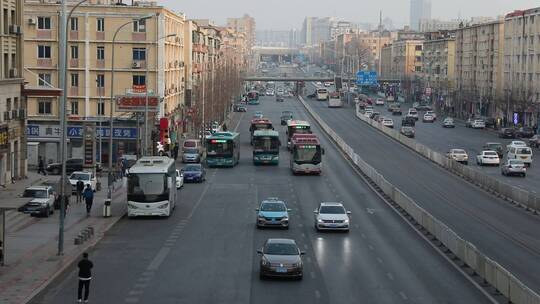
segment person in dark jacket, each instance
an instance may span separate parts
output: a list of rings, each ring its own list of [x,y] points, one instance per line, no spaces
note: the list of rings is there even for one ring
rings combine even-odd
[[[80,304],[83,300],[82,296],[83,288],[85,292],[84,295],[84,303],[88,303],[89,290],[90,282],[92,278],[91,269],[93,268],[93,264],[88,258],[88,253],[83,253],[83,258],[78,264],[79,271],[78,278],[79,276],[78,293],[78,301]]]
[[[79,179],[76,183],[77,202],[77,203],[82,202],[82,196],[84,189],[84,183],[79,177]]]
[[[86,206],[87,216],[90,216],[90,212],[92,207],[94,195],[93,191],[90,185],[87,185],[87,186],[84,191],[83,196],[85,200]]]
[[[177,143],[175,143],[173,149],[173,156],[174,160],[178,160],[177,159],[179,151],[179,144]]]
[[[40,155],[38,163],[38,172],[37,172],[38,174],[41,173],[44,175],[47,175],[47,172],[45,171],[43,158]]]

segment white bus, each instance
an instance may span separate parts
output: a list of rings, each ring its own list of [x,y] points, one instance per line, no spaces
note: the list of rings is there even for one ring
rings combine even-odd
[[[150,157],[143,157],[136,162],[129,170],[127,181],[127,217],[146,216],[170,216],[176,205],[177,194],[176,185],[176,171],[174,159],[163,156],[154,156]]]
[[[343,102],[339,93],[337,92],[333,92],[329,94],[328,105],[329,108],[338,108],[343,106]]]
[[[328,100],[328,90],[324,88],[317,88],[316,91],[316,97],[318,101],[324,101]]]

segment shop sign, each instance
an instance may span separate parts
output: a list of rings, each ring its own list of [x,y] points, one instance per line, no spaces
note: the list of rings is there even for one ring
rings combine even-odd
[[[61,129],[59,126],[49,125],[27,125],[26,132],[28,138],[60,138],[61,133]],[[114,127],[113,130],[113,138],[118,139],[137,139],[137,128],[127,127]],[[83,138],[83,126],[67,126],[67,138]],[[95,129],[95,137],[110,137],[110,127],[99,127]]]
[[[7,149],[9,144],[8,127],[7,125],[2,125],[4,126],[0,126],[0,149],[2,150]]]

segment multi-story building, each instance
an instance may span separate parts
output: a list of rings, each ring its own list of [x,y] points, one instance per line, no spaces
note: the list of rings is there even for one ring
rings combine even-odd
[[[393,50],[392,44],[386,44],[388,45],[384,45],[381,49],[381,54],[380,67],[379,74],[381,78],[391,78],[392,74],[392,48]]]
[[[108,127],[109,116],[114,116],[113,143],[113,161],[119,155],[137,153],[141,151],[142,136],[147,135],[148,149],[152,149],[150,135],[157,118],[169,117],[169,125],[174,135],[178,127],[177,122],[182,120],[182,109],[184,101],[184,16],[149,2],[135,2],[131,5],[116,5],[115,1],[100,0],[81,5],[76,9],[68,22],[67,69],[67,86],[66,91],[68,123],[68,157],[82,157],[82,129],[84,124],[95,125],[98,144],[98,160],[106,164],[109,158],[108,137],[111,131]],[[39,87],[60,87],[58,62],[59,46],[59,4],[55,1],[36,1],[26,0],[25,5],[24,27],[25,31],[25,81]],[[58,160],[60,145],[59,110],[58,98],[52,96],[28,97],[28,147],[35,149],[34,153],[50,161]],[[142,112],[146,105],[146,93],[151,109],[148,122],[144,122]],[[113,36],[118,29],[115,43],[114,76],[112,80]],[[111,96],[115,97],[113,112],[110,112]],[[112,83],[115,88],[111,94]]]
[[[421,20],[426,20],[431,19],[431,0],[410,0],[410,22],[409,24],[412,30],[418,31],[420,28],[420,24]]]
[[[458,28],[459,28],[460,24],[464,22],[465,21],[457,19],[453,20],[449,20],[429,19],[421,19],[419,25],[419,31],[422,32],[431,32],[445,30],[454,30]]]
[[[370,32],[362,32],[358,34],[358,39],[360,44],[364,46],[370,50],[370,56],[368,57],[370,61],[369,64],[381,74],[381,51],[384,46],[392,43],[395,39],[390,31],[372,31]]]
[[[540,118],[540,49],[538,41],[540,34],[540,7],[526,10],[513,12],[506,15],[504,22],[504,95],[502,103],[503,115],[510,121],[514,120],[513,114],[516,113],[516,118],[518,123],[530,126],[538,125]]]
[[[455,38],[451,32],[438,32],[426,33],[426,38],[423,44],[423,53],[422,60],[423,64],[421,76],[423,87],[429,88],[426,93],[432,97],[432,100],[436,100],[438,108],[444,108],[450,111],[453,104],[451,93],[454,89],[455,50]]]
[[[2,51],[2,56],[0,59],[0,186],[4,186],[18,179],[26,176],[27,168],[25,126],[26,101],[21,96],[21,88],[23,84],[22,72],[23,70],[23,36],[22,32],[23,14],[23,0],[6,0],[1,2],[2,14],[0,17],[0,48]]]
[[[302,30],[302,43],[307,46],[312,45],[319,45],[322,41],[326,41],[330,40],[331,31],[331,27],[333,23],[333,17],[306,17],[303,23]]]
[[[475,115],[496,116],[502,117],[501,99],[503,91],[503,81],[504,31],[504,22],[501,20],[492,22],[472,25],[460,28],[456,31],[456,54],[455,63],[456,111],[458,115],[465,116]]]
[[[422,60],[423,40],[401,40],[399,41],[395,41],[391,44],[383,48],[381,56],[382,60],[382,75],[387,78],[401,79],[402,80],[410,79],[422,72]]]
[[[256,39],[256,23],[254,18],[250,16],[246,14],[239,18],[227,18],[227,22],[226,27],[234,29],[235,32],[245,33],[248,43],[249,51],[255,45]]]
[[[355,23],[347,21],[336,21],[331,24],[330,31],[330,39],[336,39],[339,35],[344,34],[346,34],[359,33],[360,31],[358,27]]]

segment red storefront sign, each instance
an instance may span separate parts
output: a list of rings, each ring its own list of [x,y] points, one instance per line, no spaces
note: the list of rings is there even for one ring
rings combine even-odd
[[[116,96],[116,111],[123,112],[144,112],[146,107],[146,96]],[[159,103],[159,98],[156,96],[148,96],[148,111],[157,111]]]
[[[135,93],[145,93],[146,91],[146,85],[133,85],[132,87],[132,91]]]

